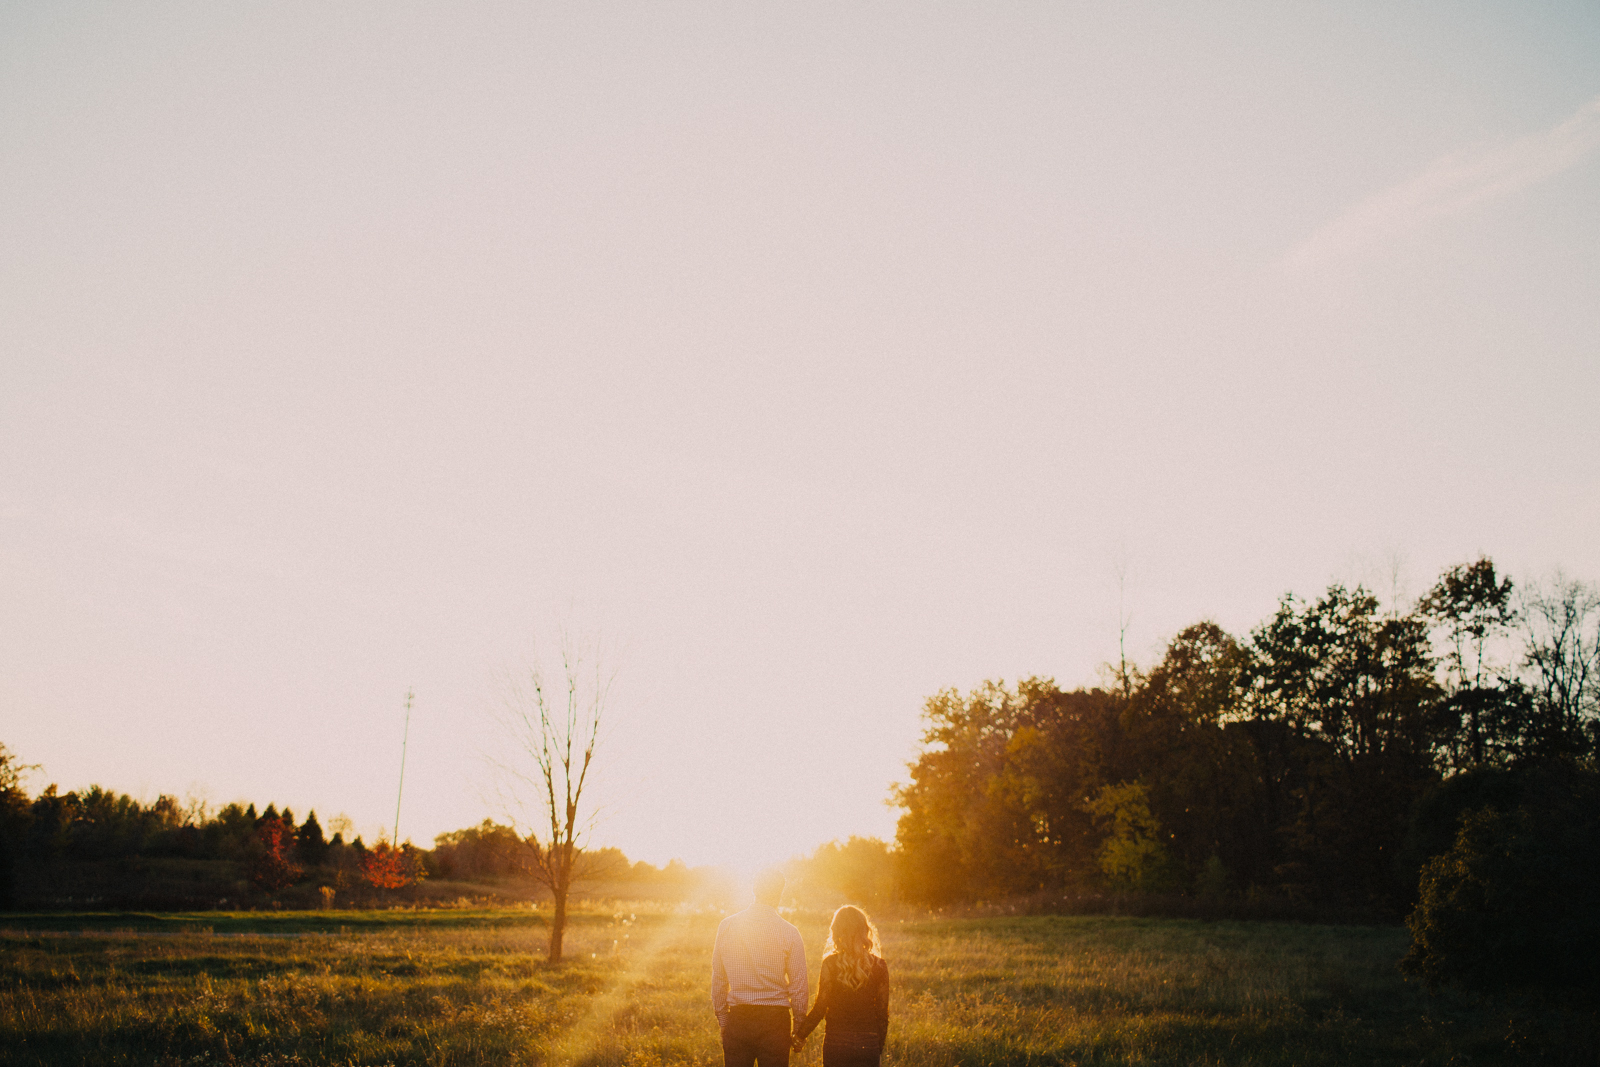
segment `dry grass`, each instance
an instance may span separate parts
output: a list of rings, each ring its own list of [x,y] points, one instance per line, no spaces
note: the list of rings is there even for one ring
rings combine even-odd
[[[707,998],[709,948],[718,915],[632,908],[582,911],[569,933],[570,959],[557,967],[543,963],[544,928],[530,910],[16,919],[0,938],[0,1064],[578,1064],[586,1067],[721,1063]],[[1403,930],[1094,917],[883,922],[882,929],[895,983],[887,1064],[945,1065],[1100,1064],[1407,1064],[1592,1062],[1593,1005],[1486,1001],[1425,991],[1400,981],[1393,964],[1405,948]],[[799,917],[808,947],[820,951],[824,917]],[[804,1067],[820,1064],[820,1040],[794,1061]]]

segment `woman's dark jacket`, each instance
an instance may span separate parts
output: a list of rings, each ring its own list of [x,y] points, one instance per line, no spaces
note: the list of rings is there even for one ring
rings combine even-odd
[[[887,963],[874,955],[868,976],[859,987],[850,988],[838,979],[839,958],[833,955],[824,959],[815,1004],[796,1030],[796,1039],[804,1039],[825,1017],[827,1021],[823,1047],[871,1048],[881,1052],[887,1032],[889,981]]]

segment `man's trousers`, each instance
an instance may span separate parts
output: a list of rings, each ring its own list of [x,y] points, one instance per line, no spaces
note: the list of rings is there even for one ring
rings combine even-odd
[[[791,1044],[790,1008],[777,1006],[737,1005],[730,1009],[729,1018],[722,1034],[725,1067],[788,1067]]]

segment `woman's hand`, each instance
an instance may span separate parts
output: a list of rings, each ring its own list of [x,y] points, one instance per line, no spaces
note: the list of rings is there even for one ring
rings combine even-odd
[[[797,1035],[792,1037],[791,1044],[792,1051],[798,1052],[803,1048],[806,1038]]]

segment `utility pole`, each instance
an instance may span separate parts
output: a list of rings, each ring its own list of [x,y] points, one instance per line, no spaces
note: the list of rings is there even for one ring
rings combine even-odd
[[[399,847],[398,829],[403,788],[404,771],[409,730],[409,722],[414,696],[413,690],[408,688],[405,704],[405,723],[402,746],[402,758],[400,767],[399,786],[397,790],[397,801],[394,832],[392,843],[395,848]]]

